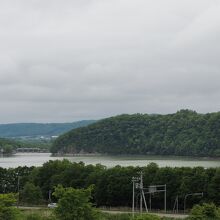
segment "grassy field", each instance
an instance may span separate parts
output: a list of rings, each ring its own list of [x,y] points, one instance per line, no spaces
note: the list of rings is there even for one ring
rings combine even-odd
[[[53,215],[53,211],[49,209],[21,209],[21,216],[19,220],[55,220],[55,217]]]

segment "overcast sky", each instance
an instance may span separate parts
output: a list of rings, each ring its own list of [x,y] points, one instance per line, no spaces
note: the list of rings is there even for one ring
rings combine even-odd
[[[183,108],[193,109],[199,112],[211,112],[220,110],[220,0],[214,0],[76,0],[0,0],[0,123],[23,122],[69,122],[84,119],[96,119],[124,113],[171,113]]]

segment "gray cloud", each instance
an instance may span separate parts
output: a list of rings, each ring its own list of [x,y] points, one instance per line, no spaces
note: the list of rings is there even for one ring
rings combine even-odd
[[[59,0],[26,0],[10,1],[0,1],[0,98],[1,102],[0,115],[0,123],[34,121],[38,122],[69,121],[92,118],[100,118],[123,113],[167,113],[174,112],[182,108],[188,108],[203,112],[218,111],[220,107],[219,101],[220,95],[220,65],[219,61],[220,49],[220,17],[219,13],[220,3],[216,0],[187,0],[183,1],[169,0],[165,1],[161,0],[111,0],[68,0],[64,2]]]

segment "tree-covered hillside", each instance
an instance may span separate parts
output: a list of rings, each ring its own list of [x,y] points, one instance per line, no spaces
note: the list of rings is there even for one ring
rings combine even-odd
[[[16,137],[27,136],[31,137],[40,136],[54,136],[62,134],[70,130],[80,127],[86,126],[90,124],[96,122],[93,120],[83,120],[85,121],[81,121],[70,123],[49,123],[45,124],[39,123],[25,123],[5,124],[0,124],[0,137]]]
[[[200,114],[190,110],[181,110],[174,114],[162,115],[135,114],[133,115],[122,115],[105,119],[104,119],[86,127],[73,130],[57,138],[53,145],[52,150],[53,153],[76,153],[82,151],[90,153],[99,152],[97,153],[118,154],[139,154],[176,155],[199,156],[220,156],[220,112],[216,113]]]

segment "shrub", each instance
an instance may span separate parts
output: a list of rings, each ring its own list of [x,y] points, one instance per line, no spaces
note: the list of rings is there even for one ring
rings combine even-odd
[[[205,203],[201,205],[195,205],[191,211],[190,218],[190,219],[195,220],[204,220],[213,219],[217,220],[220,219],[220,212],[219,208],[216,207],[213,203],[209,204],[210,203]]]
[[[92,188],[84,189],[64,188],[61,186],[59,186],[55,188],[55,190],[54,195],[59,199],[58,201],[58,205],[55,209],[55,214],[58,219],[63,220],[98,220],[99,218],[99,214],[96,209],[92,207],[92,203],[90,202],[91,196],[91,192]]]

